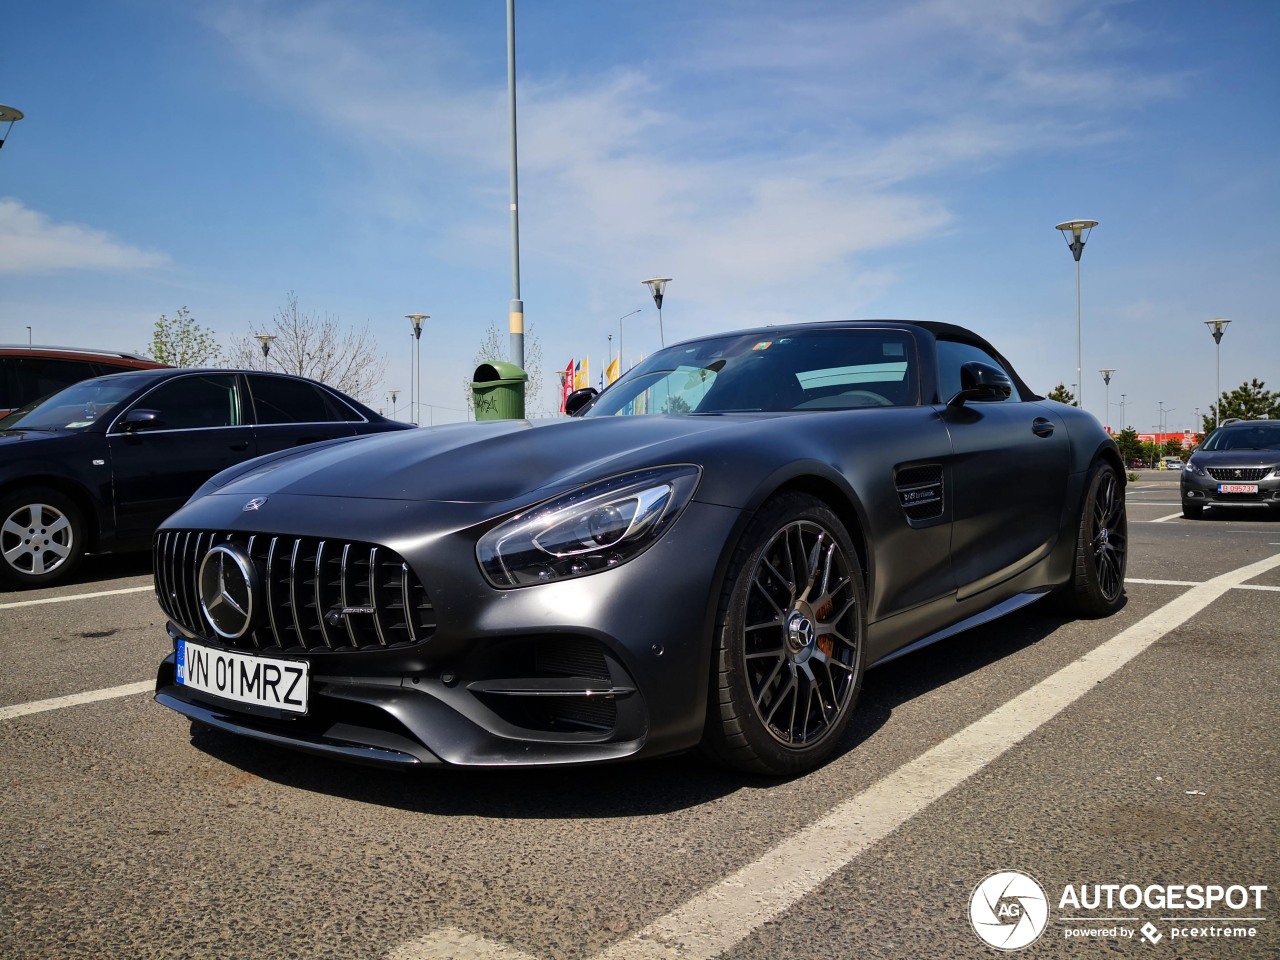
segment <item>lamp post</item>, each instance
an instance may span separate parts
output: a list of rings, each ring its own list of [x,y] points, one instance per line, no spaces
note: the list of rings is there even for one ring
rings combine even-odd
[[[515,0],[507,0],[507,46],[510,170],[510,223],[512,254],[513,290],[509,314],[511,360],[517,367],[524,368],[524,314],[520,288],[519,251],[517,132],[515,22]]]
[[[404,315],[411,321],[415,340],[415,350],[411,362],[411,370],[413,378],[411,382],[411,416],[415,425],[420,424],[421,389],[420,378],[420,339],[423,321],[430,318],[430,315],[418,314]]]
[[[1073,255],[1076,265],[1076,335],[1077,357],[1077,383],[1081,384],[1080,393],[1077,398],[1078,407],[1083,408],[1081,368],[1082,367],[1081,305],[1080,260],[1088,237],[1092,229],[1099,224],[1096,220],[1079,219],[1067,221],[1057,224],[1055,228],[1062,233]]]
[[[641,282],[645,285],[649,287],[658,310],[660,329],[660,344],[665,347],[665,340],[663,331],[662,310],[662,306],[666,284],[670,282],[672,278],[653,278]]]
[[[4,130],[3,136],[0,136],[0,146],[2,148],[11,131],[14,123],[24,118],[23,112],[15,108],[0,104],[0,124],[8,123]]]
[[[641,312],[642,308],[638,308],[618,318],[618,321],[620,330],[619,335],[619,349],[618,353],[619,359],[619,373],[625,372],[623,368],[625,361],[623,358],[623,328],[622,321],[631,316]]]
[[[32,326],[27,324],[26,328],[28,331],[28,344],[30,348],[32,345]]]
[[[1220,345],[1227,325],[1232,321],[1228,319],[1218,318],[1210,321],[1204,321],[1214,339],[1216,347],[1216,391],[1214,404],[1215,414],[1215,427],[1221,425],[1221,394],[1220,359]]]
[[[1109,394],[1109,385],[1111,381],[1112,374],[1115,372],[1115,368],[1104,368],[1099,371],[1103,377],[1106,389],[1105,396],[1106,405],[1105,410],[1104,425],[1108,433],[1111,433],[1109,422],[1110,415]]]
[[[1122,393],[1121,395],[1120,408],[1120,417],[1122,430],[1126,429],[1125,414],[1126,394]]]
[[[389,396],[392,407],[392,419],[395,419],[396,406],[399,390],[395,388],[389,389]]]
[[[264,360],[264,368],[266,365],[269,354],[271,342],[278,337],[274,335],[264,334],[255,335],[255,339],[259,341],[261,345],[261,349]]]

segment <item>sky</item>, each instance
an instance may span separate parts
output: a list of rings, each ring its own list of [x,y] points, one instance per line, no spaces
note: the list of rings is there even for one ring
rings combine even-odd
[[[1084,407],[1113,426],[1191,428],[1215,398],[1217,352],[1204,320],[1232,319],[1219,351],[1223,391],[1255,377],[1280,390],[1280,4],[1272,0],[1021,0],[516,0],[520,274],[528,355],[540,350],[538,413],[555,411],[558,369],[588,356],[593,382],[622,340],[625,367],[665,342],[758,324],[868,318],[928,319],[964,324],[992,341],[1037,392],[1076,382],[1076,266],[1055,223],[1097,219],[1080,264]],[[465,419],[465,385],[491,325],[505,343],[512,290],[505,0],[192,0],[22,0],[6,6],[0,61],[0,103],[23,111],[0,152],[0,343],[68,344],[147,352],[155,319],[184,307],[226,345],[262,330],[294,294],[302,311],[369,332],[386,372],[367,402],[406,418],[413,351],[409,313],[429,313],[421,345],[422,423]],[[670,276],[660,324],[643,279]],[[1115,368],[1109,390],[1098,370]]]

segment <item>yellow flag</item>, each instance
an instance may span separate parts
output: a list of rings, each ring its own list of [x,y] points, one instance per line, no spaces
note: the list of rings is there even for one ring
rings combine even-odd
[[[607,367],[606,372],[606,381],[611,384],[619,378],[619,358],[614,358]]]

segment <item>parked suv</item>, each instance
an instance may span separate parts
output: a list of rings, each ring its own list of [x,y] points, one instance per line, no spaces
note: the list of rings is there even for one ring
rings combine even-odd
[[[411,425],[387,419],[334,389],[300,377],[242,370],[169,368],[116,374],[82,381],[6,418],[0,428],[0,579],[28,586],[49,586],[70,574],[84,554],[147,549],[154,529],[213,474],[254,457],[316,442],[351,440],[362,434],[411,429]],[[336,458],[357,455],[344,446]]]
[[[1280,512],[1280,420],[1236,420],[1226,422],[1214,430],[1191,456],[1182,473],[1180,484],[1183,515],[1188,518],[1197,518],[1206,506],[1266,506]]]
[[[24,405],[82,380],[127,370],[163,368],[167,365],[136,354],[75,347],[0,345],[0,417]]]

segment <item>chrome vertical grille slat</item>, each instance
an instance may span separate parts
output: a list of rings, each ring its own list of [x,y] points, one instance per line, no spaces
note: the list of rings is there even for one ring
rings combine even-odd
[[[316,651],[337,654],[407,646],[431,640],[436,628],[434,610],[426,590],[405,560],[386,547],[361,542],[233,531],[165,530],[158,533],[153,546],[156,593],[167,616],[188,633],[224,647],[228,641],[213,634],[201,610],[197,574],[206,552],[217,543],[239,544],[258,570],[260,613],[253,628],[229,645],[249,651],[276,652]],[[327,612],[343,611],[330,622],[325,619]]]

